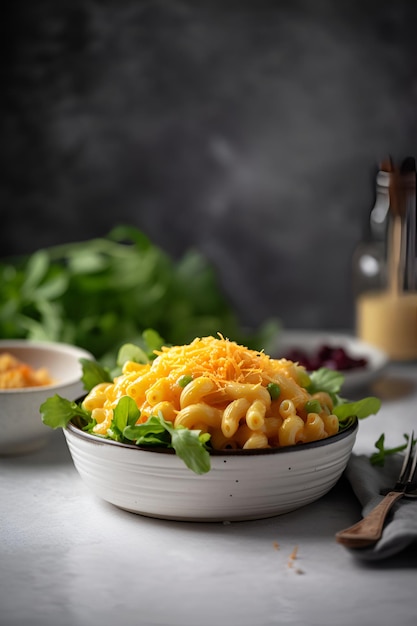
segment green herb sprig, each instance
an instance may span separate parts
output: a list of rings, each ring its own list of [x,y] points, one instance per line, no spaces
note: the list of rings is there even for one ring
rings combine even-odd
[[[385,447],[385,433],[382,433],[378,439],[375,443],[375,447],[377,448],[377,452],[372,453],[370,457],[370,461],[372,465],[383,467],[385,463],[387,457],[404,451],[407,446],[409,436],[408,434],[404,434],[405,443],[397,446],[391,447]],[[414,445],[417,443],[417,439],[413,440]]]

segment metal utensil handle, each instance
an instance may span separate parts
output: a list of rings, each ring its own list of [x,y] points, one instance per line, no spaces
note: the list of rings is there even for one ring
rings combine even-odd
[[[348,528],[336,533],[336,540],[347,547],[356,548],[366,547],[375,543],[380,539],[386,517],[394,503],[402,497],[405,493],[398,491],[391,491],[384,496],[384,498],[373,508],[369,514],[357,523]]]

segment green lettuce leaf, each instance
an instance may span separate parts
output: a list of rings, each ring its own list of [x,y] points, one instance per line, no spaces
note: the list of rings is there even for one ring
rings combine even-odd
[[[84,387],[87,392],[91,391],[97,384],[104,382],[113,382],[113,379],[109,370],[97,362],[95,361],[84,358],[80,358],[80,362],[82,366],[82,380]]]
[[[108,430],[108,436],[113,439],[119,441],[123,441],[124,437],[123,433],[126,426],[133,426],[140,417],[140,411],[133,399],[128,396],[123,396],[118,402],[113,412],[113,416],[110,427]]]
[[[342,388],[344,380],[344,375],[340,372],[324,368],[320,368],[310,374],[310,383],[306,389],[312,394],[322,391],[327,392],[332,398],[334,405],[333,412],[339,419],[340,425],[347,426],[350,422],[351,418],[356,417],[359,419],[363,419],[378,412],[382,403],[379,398],[372,396],[353,402],[349,402],[345,399],[340,397],[339,393]]]
[[[313,394],[322,391],[329,393],[332,396],[337,395],[341,390],[344,380],[343,374],[337,371],[326,368],[319,368],[319,369],[310,373],[310,384],[307,388],[310,394]]]
[[[44,424],[54,429],[61,428],[65,428],[70,421],[75,419],[80,418],[86,422],[92,421],[91,413],[83,409],[80,404],[63,398],[57,394],[56,394],[42,403],[40,407],[41,418]]]
[[[210,469],[210,456],[208,451],[204,445],[204,434],[202,441],[199,430],[190,430],[186,428],[171,428],[171,444],[178,456],[183,460],[187,467],[197,474],[202,474],[207,473]]]
[[[339,419],[340,423],[341,422],[355,415],[358,419],[363,419],[378,412],[382,403],[379,398],[371,396],[372,397],[367,397],[355,402],[344,402],[334,407],[333,412]]]
[[[175,428],[172,424],[164,419],[160,411],[157,416],[151,416],[144,424],[128,425],[124,428],[123,433],[125,438],[136,442],[137,445],[150,445],[172,447],[178,456],[182,459],[186,466],[197,474],[204,474],[210,470],[210,456],[205,444],[210,436],[202,433],[198,430],[192,430],[182,427]],[[167,435],[169,435],[168,442],[167,446]]]

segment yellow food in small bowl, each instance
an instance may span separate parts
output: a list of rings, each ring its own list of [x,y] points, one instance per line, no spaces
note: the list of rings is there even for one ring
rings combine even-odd
[[[47,367],[35,368],[8,352],[0,353],[0,389],[14,389],[43,386],[53,384],[54,379],[50,376]]]
[[[39,407],[52,393],[59,393],[72,400],[78,397],[83,390],[81,379],[82,373],[81,358],[92,359],[92,354],[78,347],[58,342],[46,342],[21,339],[0,340],[0,455],[18,454],[31,452],[43,446],[50,434],[40,420]]]

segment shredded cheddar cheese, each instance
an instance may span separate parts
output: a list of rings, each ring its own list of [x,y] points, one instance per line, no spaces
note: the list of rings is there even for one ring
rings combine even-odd
[[[293,549],[289,557],[289,559],[288,563],[289,567],[292,567],[294,562],[297,558],[298,552],[298,545],[296,545]]]
[[[230,340],[210,336],[202,338],[198,338],[189,344],[171,347],[162,347],[161,351],[155,352],[158,356],[152,365],[152,369],[157,376],[164,376],[168,370],[175,379],[187,374],[194,377],[203,376],[211,379],[219,389],[230,381],[241,383],[263,384],[274,380],[278,372],[285,374],[297,381],[300,368],[292,362],[285,359],[276,360],[261,352],[249,349]]]

